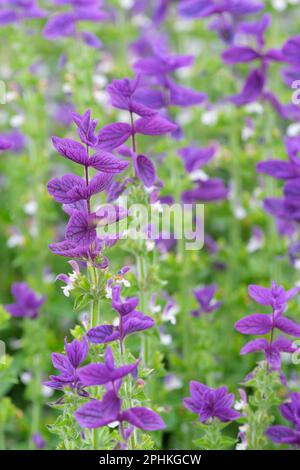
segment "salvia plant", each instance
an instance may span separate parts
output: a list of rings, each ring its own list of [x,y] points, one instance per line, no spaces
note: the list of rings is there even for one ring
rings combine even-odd
[[[300,128],[299,87],[300,69],[299,1],[179,0],[1,0],[0,9],[0,83],[0,258],[1,262],[0,349],[0,449],[121,450],[181,449],[198,450],[263,450],[300,449],[300,392],[299,388],[300,320],[299,314]]]

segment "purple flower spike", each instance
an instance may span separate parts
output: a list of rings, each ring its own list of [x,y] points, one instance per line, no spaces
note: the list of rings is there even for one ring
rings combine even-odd
[[[52,353],[52,360],[53,366],[61,373],[56,376],[50,376],[50,381],[43,383],[47,386],[58,390],[62,390],[66,387],[70,387],[77,390],[81,394],[86,394],[82,389],[83,385],[80,381],[78,375],[78,367],[86,358],[88,354],[88,344],[86,339],[84,336],[81,341],[76,339],[69,343],[65,342],[65,347],[66,355],[59,353]]]
[[[88,186],[83,179],[76,175],[67,174],[60,178],[55,178],[49,181],[47,186],[49,194],[58,202],[64,204],[71,204],[81,200],[88,200],[92,196],[107,189],[112,180],[112,176],[106,173],[102,173],[94,176]]]
[[[281,353],[284,352],[292,353],[297,351],[297,347],[288,339],[283,336],[274,339],[274,333],[275,329],[294,337],[300,337],[300,325],[289,319],[283,316],[288,301],[298,294],[299,288],[296,287],[287,291],[281,286],[277,286],[274,281],[271,288],[267,288],[251,284],[248,288],[249,295],[253,300],[261,305],[272,307],[272,314],[255,314],[247,316],[236,322],[235,329],[243,334],[264,335],[270,332],[270,341],[263,339],[258,339],[248,342],[241,350],[241,355],[259,351],[264,351],[266,360],[271,369],[280,371],[281,365]]]
[[[93,400],[85,404],[76,411],[75,416],[81,427],[86,428],[96,428],[104,426],[114,422],[127,422],[133,426],[146,431],[151,431],[163,429],[165,426],[163,421],[160,416],[148,408],[140,407],[133,407],[121,412],[122,401],[116,394],[115,390],[109,390],[103,397],[101,401]],[[128,438],[128,434],[122,438]]]
[[[288,426],[277,425],[269,427],[266,432],[267,437],[275,443],[284,444],[288,444],[299,448],[300,442],[300,394],[296,392],[290,393],[289,401],[281,405],[280,406],[280,411],[282,415],[285,419],[289,421],[293,424],[293,428],[287,427]]]
[[[112,382],[116,381],[130,374],[134,373],[137,369],[140,359],[131,364],[118,367],[115,367],[114,363],[114,359],[110,347],[107,347],[104,360],[104,364],[92,364],[85,366],[78,371],[78,375],[81,381],[84,386],[103,385]]]
[[[29,287],[26,283],[13,283],[11,290],[12,294],[15,300],[15,303],[6,305],[5,308],[12,316],[17,317],[24,317],[34,319],[38,316],[40,307],[44,304],[45,298],[38,295],[32,290]]]
[[[265,83],[265,79],[264,75],[261,70],[257,69],[250,72],[245,82],[241,92],[239,94],[235,95],[230,98],[233,103],[238,106],[242,106],[253,102],[259,99],[262,93]]]
[[[223,422],[230,422],[240,417],[240,414],[232,409],[232,406],[234,402],[234,395],[227,392],[227,387],[225,386],[215,389],[210,388],[200,382],[194,381],[190,381],[190,391],[191,397],[184,398],[183,402],[186,408],[199,415],[199,418],[202,423],[206,423],[213,418],[217,418]]]
[[[139,76],[132,80],[126,78],[119,80],[115,80],[106,88],[110,96],[112,106],[120,109],[129,111],[130,113],[134,113],[142,117],[148,117],[157,113],[154,110],[140,103],[136,100],[134,96],[136,91],[139,84]]]
[[[122,403],[120,398],[116,394],[113,390],[106,392],[101,401],[93,400],[85,404],[81,407],[75,412],[75,417],[81,427],[86,428],[96,428],[101,427],[116,421],[119,415]]]
[[[257,339],[249,342],[241,349],[240,354],[243,355],[248,354],[252,352],[264,351],[267,363],[271,366],[272,370],[281,370],[281,352],[291,353],[298,352],[299,349],[295,345],[292,341],[288,339],[283,336],[279,336],[275,341],[270,344],[266,339]]]
[[[271,288],[265,288],[260,286],[254,285],[249,285],[248,290],[249,296],[257,303],[261,305],[267,305],[272,307],[278,314],[278,312],[282,313],[285,309],[287,302],[297,295],[299,291],[298,287],[293,288],[287,291],[284,290],[283,286],[277,286],[274,281]]]
[[[154,321],[151,317],[144,315],[138,311],[133,311],[127,315],[122,318],[122,327],[118,326],[108,325],[104,325],[98,326],[89,330],[87,334],[88,339],[91,343],[102,344],[106,344],[110,342],[118,340],[122,342],[128,335],[154,327]]]
[[[66,238],[73,243],[85,246],[89,246],[93,242],[95,241],[97,236],[96,229],[97,225],[97,221],[96,217],[85,212],[77,211],[73,211],[69,221],[66,228]]]
[[[91,119],[91,114],[89,109],[81,116],[73,112],[73,120],[77,127],[77,131],[80,138],[83,144],[93,147],[97,144],[97,138],[95,134],[95,130],[97,126],[98,122],[96,119]]]
[[[139,302],[139,300],[137,297],[133,297],[126,300],[122,302],[121,299],[120,295],[121,291],[121,286],[114,286],[112,290],[112,307],[122,316],[128,315],[130,313],[136,308]]]

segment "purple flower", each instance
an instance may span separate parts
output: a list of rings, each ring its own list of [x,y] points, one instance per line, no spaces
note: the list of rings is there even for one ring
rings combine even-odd
[[[191,172],[203,167],[205,165],[214,157],[218,149],[218,145],[211,145],[208,147],[195,147],[191,146],[180,149],[178,153],[183,159],[186,171],[190,173]]]
[[[69,387],[76,390],[81,394],[87,394],[82,389],[84,385],[80,380],[78,373],[78,368],[86,358],[88,354],[88,344],[86,339],[84,336],[81,341],[76,339],[69,343],[65,340],[65,349],[66,355],[59,353],[52,353],[52,360],[53,366],[61,373],[56,376],[50,376],[50,381],[44,382],[46,386],[59,390]]]
[[[84,166],[87,168],[91,167],[99,171],[106,173],[117,173],[121,172],[127,168],[128,163],[119,159],[112,154],[100,149],[93,156],[89,156],[87,149],[82,144],[67,138],[63,139],[58,137],[53,137],[52,140],[54,146],[60,155],[76,163]]]
[[[90,329],[87,335],[89,341],[93,343],[102,344],[118,340],[122,344],[125,337],[133,333],[151,328],[155,324],[152,318],[144,315],[140,312],[135,310],[139,302],[138,297],[133,297],[122,301],[120,297],[121,286],[114,286],[112,290],[112,306],[119,314],[119,326],[109,325],[101,325]]]
[[[216,418],[223,422],[230,422],[240,417],[240,414],[232,409],[232,406],[234,402],[234,395],[227,392],[227,387],[223,386],[217,389],[213,389],[196,381],[190,381],[190,391],[191,397],[184,398],[183,402],[185,407],[189,410],[199,415],[199,418],[202,423],[206,423],[210,420]]]
[[[96,241],[97,235],[96,227],[105,227],[127,217],[127,212],[121,207],[110,204],[101,206],[96,213],[90,213],[86,211],[78,210],[72,210],[70,218],[66,228],[66,240],[86,248]]]
[[[287,302],[300,292],[298,287],[293,288],[287,291],[284,290],[283,286],[277,286],[273,280],[271,288],[267,288],[255,285],[249,285],[248,292],[251,298],[257,303],[261,305],[271,306],[273,310],[277,313],[283,313],[286,307]]]
[[[221,305],[221,302],[214,301],[214,298],[217,288],[216,284],[212,284],[199,289],[195,289],[193,292],[196,299],[199,304],[199,310],[193,311],[192,314],[194,316],[199,316],[203,313],[211,313],[218,309]]]
[[[258,100],[262,94],[265,82],[265,77],[263,72],[259,69],[254,69],[256,70],[251,71],[246,80],[240,93],[236,95],[234,95],[230,98],[233,103],[237,106],[242,106]]]
[[[146,431],[151,431],[163,429],[165,426],[163,421],[158,414],[147,408],[143,407],[133,407],[123,411],[121,410],[122,402],[114,390],[110,390],[103,396],[102,400],[93,400],[83,405],[75,412],[75,416],[80,426],[84,428],[96,428],[104,426],[114,422],[118,422],[121,423],[126,422],[133,426]]]
[[[78,370],[78,376],[81,383],[85,386],[92,386],[103,385],[107,384],[111,382],[115,382],[121,379],[129,374],[134,374],[137,370],[140,359],[131,364],[125,365],[119,367],[115,367],[114,358],[110,347],[107,347],[104,358],[104,363],[88,364],[90,365],[85,366]]]
[[[71,174],[67,174],[59,178],[55,178],[49,181],[47,186],[49,194],[54,198],[56,202],[68,205],[82,200],[88,200],[92,196],[106,190],[112,181],[112,176],[107,173],[99,173],[94,176],[88,184],[81,177]]]
[[[95,119],[91,119],[91,114],[90,110],[86,110],[82,117],[78,114],[74,113],[72,114],[73,120],[77,127],[77,131],[82,143],[89,146],[94,147],[97,143],[98,140],[95,134],[95,130],[99,121]]]
[[[282,415],[285,419],[289,421],[293,424],[293,428],[285,426],[279,425],[275,425],[268,428],[266,432],[267,437],[276,443],[283,444],[288,444],[296,447],[300,447],[300,394],[296,392],[290,393],[289,401],[280,405],[280,411]]]
[[[299,66],[300,64],[300,36],[295,36],[291,38],[283,45],[282,51],[284,58],[285,61],[290,64],[294,66]]]
[[[242,0],[224,0],[220,1],[214,0],[183,0],[179,6],[179,14],[185,17],[190,18],[203,18],[211,16],[217,14],[221,15],[224,13],[228,13],[236,17],[257,13],[264,8],[264,4],[255,0],[246,1]]]
[[[205,94],[177,84],[172,77],[172,73],[178,69],[192,65],[194,61],[194,57],[189,55],[185,56],[173,56],[163,52],[158,53],[157,50],[153,50],[151,56],[139,59],[134,65],[134,69],[143,77],[146,85],[137,90],[136,95],[136,99],[141,103],[152,108],[157,108],[172,106],[182,106],[180,107],[190,106],[204,102],[208,98]],[[153,90],[151,81],[149,78],[150,76],[163,91]]]
[[[120,296],[121,290],[121,286],[115,286],[112,291],[112,307],[118,312],[120,316],[125,316],[132,312],[137,306],[139,302],[138,298],[136,297],[129,298],[124,301],[122,301]]]
[[[43,449],[45,447],[46,443],[43,437],[40,433],[36,433],[32,435],[32,440],[34,444],[37,449]]]
[[[240,32],[256,36],[257,42],[257,48],[246,46],[233,45],[222,54],[224,62],[228,64],[247,63],[257,60],[261,61],[261,65],[262,69],[266,69],[271,61],[280,62],[284,61],[284,56],[281,50],[271,49],[267,50],[263,50],[265,42],[264,35],[271,22],[271,18],[270,15],[265,15],[261,20],[248,23],[243,23],[239,25]]]
[[[47,16],[47,12],[39,7],[37,0],[2,0],[0,8],[0,24],[5,25],[28,19],[43,18]]]
[[[36,292],[29,288],[28,284],[23,282],[24,283],[16,283],[12,284],[11,291],[16,303],[6,305],[5,308],[12,316],[17,317],[24,317],[34,319],[38,316],[39,310],[45,301],[45,297],[39,296]]]
[[[272,370],[280,370],[281,364],[281,352],[295,352],[297,349],[290,340],[282,336],[274,340],[274,333],[275,329],[294,337],[300,337],[300,325],[289,319],[283,316],[288,301],[298,294],[299,290],[298,286],[285,292],[283,286],[277,286],[274,281],[271,288],[267,288],[255,285],[250,285],[248,291],[251,298],[260,305],[269,306],[273,309],[271,314],[252,314],[236,322],[235,329],[243,334],[264,335],[270,332],[270,340],[260,339],[251,341],[244,346],[240,353],[243,355],[251,352],[264,351],[267,363]]]
[[[253,352],[264,351],[266,360],[269,365],[270,365],[272,370],[281,370],[281,353],[284,352],[289,353],[293,353],[298,351],[298,349],[292,341],[287,338],[283,336],[279,336],[276,340],[271,343],[264,339],[256,339],[249,342],[241,349],[240,354],[245,355]]]
[[[226,199],[228,194],[228,190],[225,186],[223,180],[217,178],[213,178],[205,181],[196,181],[197,187],[193,189],[184,191],[182,194],[182,200],[184,203],[205,202],[213,201],[222,200]]]
[[[129,111],[130,113],[134,113],[142,117],[155,115],[157,113],[152,109],[147,107],[135,100],[134,95],[136,91],[139,84],[139,75],[137,77],[131,80],[127,78],[117,80],[113,80],[111,84],[106,88],[110,96],[112,106],[116,108]]]
[[[0,138],[3,143],[3,145],[5,145],[9,144],[9,147],[5,147],[11,152],[18,153],[22,152],[26,144],[26,139],[24,135],[18,130],[13,130],[11,131],[5,132],[0,135]],[[3,150],[5,149],[0,149]]]
[[[72,9],[64,12],[58,13],[51,17],[44,28],[43,33],[44,37],[49,40],[56,40],[62,37],[81,37],[86,44],[91,47],[98,47],[101,45],[101,41],[94,34],[87,32],[78,33],[77,24],[82,21],[98,22],[105,21],[109,18],[109,15],[101,9],[101,2],[96,0],[94,1],[89,1],[87,6],[87,2],[75,1],[63,1],[62,4],[69,3]]]
[[[4,151],[10,148],[11,147],[11,143],[7,140],[4,138],[0,136],[0,152]]]
[[[238,29],[241,33],[252,36],[256,37],[257,46],[260,48],[264,47],[265,41],[264,35],[266,31],[270,25],[271,21],[271,15],[265,13],[260,19],[252,21],[242,22],[238,25]]]

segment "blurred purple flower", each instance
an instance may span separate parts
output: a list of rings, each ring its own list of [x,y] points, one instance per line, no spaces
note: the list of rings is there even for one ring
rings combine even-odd
[[[40,450],[44,448],[46,444],[46,443],[43,437],[40,433],[36,433],[32,435],[32,440],[36,448]]]
[[[29,288],[28,284],[23,282],[24,283],[16,283],[12,284],[11,291],[16,303],[11,304],[7,304],[5,307],[10,314],[15,317],[24,317],[34,319],[38,316],[40,307],[45,303],[45,297],[39,296],[36,292]]]
[[[24,135],[18,130],[11,130],[13,131],[8,131],[3,133],[0,135],[0,139],[4,142],[9,143],[9,151],[14,153],[18,153],[22,152],[26,144],[26,139]]]
[[[43,34],[46,39],[55,41],[56,40],[63,37],[76,37],[80,36],[87,45],[91,47],[96,48],[101,46],[101,41],[93,34],[89,32],[84,32],[78,33],[77,25],[82,21],[99,22],[108,20],[110,15],[101,9],[102,2],[98,0],[89,1],[87,6],[85,2],[79,1],[72,0],[68,1],[58,2],[63,5],[69,2],[71,9],[64,12],[54,14],[54,16],[51,16],[43,30]]]
[[[204,313],[206,314],[211,313],[218,309],[222,304],[220,301],[213,300],[217,290],[217,284],[212,284],[198,289],[194,289],[193,293],[196,299],[199,304],[199,309],[192,312],[192,316],[197,317]]]
[[[197,186],[193,189],[184,191],[182,194],[182,202],[187,203],[202,202],[206,202],[222,200],[226,199],[228,194],[228,189],[226,188],[223,180],[216,178],[212,179],[209,179],[205,181],[200,181],[200,180],[196,182]]]
[[[205,165],[214,157],[218,149],[218,146],[213,144],[207,147],[195,147],[191,146],[182,148],[178,152],[182,158],[184,162],[185,168],[187,172],[193,172],[193,171],[203,167]]]

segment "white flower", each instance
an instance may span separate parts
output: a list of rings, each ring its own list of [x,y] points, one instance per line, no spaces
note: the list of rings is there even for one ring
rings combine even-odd
[[[168,391],[177,390],[183,387],[183,383],[180,377],[178,377],[173,374],[169,374],[165,379],[165,387]]]
[[[146,240],[146,248],[148,252],[150,252],[154,250],[155,246],[155,242],[153,240],[147,239]]]
[[[25,204],[23,208],[25,213],[28,215],[32,216],[33,215],[37,212],[38,206],[37,202],[34,200],[30,200]]]
[[[272,5],[275,10],[280,11],[284,11],[287,7],[287,1],[285,0],[272,0]]]
[[[128,9],[128,10],[132,8],[134,5],[135,1],[133,0],[120,0],[120,6],[124,8],[124,9]]]
[[[246,112],[250,114],[263,114],[264,110],[263,106],[258,102],[255,102],[251,103],[246,106],[245,107]]]
[[[196,181],[200,180],[203,181],[207,181],[209,178],[207,174],[201,169],[196,169],[198,170],[195,170],[189,174],[189,177],[191,181]]]
[[[236,445],[236,450],[246,450],[247,448],[247,442],[241,442]]]
[[[244,219],[246,216],[246,212],[245,208],[244,208],[241,206],[236,206],[234,209],[234,214],[237,219],[240,220]]]
[[[20,114],[19,115],[15,115],[11,117],[10,122],[11,126],[14,127],[19,127],[23,124],[24,120],[24,116]]]
[[[208,126],[212,126],[216,124],[218,120],[218,114],[217,110],[213,109],[205,111],[202,115],[201,118],[202,125],[203,124]]]
[[[289,137],[293,137],[299,135],[300,131],[300,123],[293,123],[289,125],[287,129],[287,134]]]
[[[235,402],[234,407],[234,409],[239,410],[237,411],[244,410],[246,406],[246,402],[245,402],[242,400]]]
[[[110,428],[117,428],[115,427],[119,426],[119,421],[114,421],[108,424],[109,429]]]
[[[45,386],[47,385],[42,385],[41,389],[42,393],[43,396],[47,398],[51,397],[54,393],[54,389],[50,387]]]
[[[17,246],[21,246],[24,244],[25,240],[24,236],[22,234],[16,233],[15,233],[8,238],[7,242],[7,246],[10,248],[16,247]]]
[[[164,322],[168,322],[168,321],[173,325],[177,324],[176,323],[176,315],[178,314],[179,310],[179,308],[177,304],[173,302],[168,302],[166,305],[162,314],[162,319]]]
[[[20,376],[21,382],[26,385],[30,383],[32,379],[32,375],[31,373],[26,371],[27,372],[23,372]]]
[[[94,91],[93,95],[97,103],[104,105],[106,105],[108,103],[108,99],[107,95],[105,91],[97,90],[98,91]]]
[[[63,292],[66,297],[69,297],[70,293],[74,288],[74,284],[78,277],[78,272],[77,274],[74,270],[68,277],[69,281],[68,282],[65,286],[62,286],[62,288]]]
[[[254,129],[248,126],[246,126],[242,129],[241,136],[243,141],[245,142],[254,135]]]
[[[161,344],[167,346],[171,345],[172,341],[172,336],[168,334],[160,334],[160,338]]]

